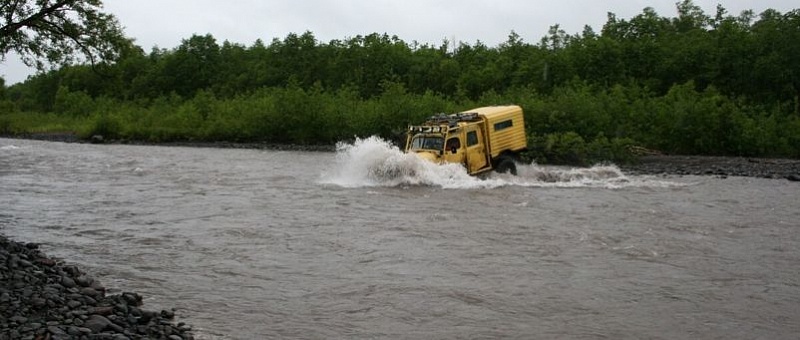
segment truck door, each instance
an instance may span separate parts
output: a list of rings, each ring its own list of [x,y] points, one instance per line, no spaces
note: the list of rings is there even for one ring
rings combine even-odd
[[[456,163],[464,165],[466,168],[465,159],[465,148],[463,147],[464,143],[462,142],[463,138],[460,133],[452,133],[448,135],[445,146],[443,157],[445,162],[450,163]]]
[[[467,168],[470,174],[474,173],[488,165],[485,143],[484,137],[481,133],[479,125],[473,125],[465,128],[466,151]]]

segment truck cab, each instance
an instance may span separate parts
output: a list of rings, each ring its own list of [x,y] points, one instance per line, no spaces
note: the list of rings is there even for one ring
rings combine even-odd
[[[458,113],[433,115],[422,124],[409,126],[405,150],[408,153],[415,153],[422,158],[439,164],[448,163],[462,164],[470,175],[481,174],[492,170],[516,174],[516,166],[514,161],[527,146],[522,109],[518,106],[495,106],[478,108]]]

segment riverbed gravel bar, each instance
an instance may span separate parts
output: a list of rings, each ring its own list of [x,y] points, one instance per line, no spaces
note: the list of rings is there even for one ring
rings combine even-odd
[[[190,326],[183,323],[174,324],[174,310],[150,311],[142,308],[142,296],[132,292],[107,295],[106,290],[98,281],[86,275],[79,267],[45,255],[36,243],[19,243],[0,235],[0,340],[23,339],[37,340],[42,339],[161,339],[178,340],[193,339]]]
[[[732,176],[751,177],[775,179],[784,179],[792,181],[800,181],[800,160],[788,159],[773,159],[738,157],[657,155],[653,156],[643,156],[636,163],[620,166],[621,170],[627,174],[640,175],[684,175],[715,176],[721,178]]]

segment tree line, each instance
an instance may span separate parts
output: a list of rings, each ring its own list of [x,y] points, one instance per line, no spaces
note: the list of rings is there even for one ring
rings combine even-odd
[[[531,151],[529,156],[542,162],[582,162],[623,158],[632,145],[667,153],[757,156],[800,157],[800,66],[795,56],[800,55],[800,9],[784,13],[770,9],[757,15],[751,10],[732,16],[720,5],[711,16],[690,0],[676,3],[677,16],[663,17],[650,8],[627,20],[610,13],[599,33],[587,26],[579,34],[568,34],[556,24],[537,43],[528,43],[512,30],[506,41],[494,47],[473,43],[444,41],[439,45],[408,43],[395,36],[375,33],[321,43],[311,31],[247,45],[217,40],[210,34],[190,36],[174,49],[153,48],[148,54],[131,40],[119,44],[114,62],[66,66],[30,78],[24,83],[0,87],[0,133],[70,129],[85,135],[100,134],[114,138],[159,141],[182,140],[216,140],[319,144],[374,134],[391,137],[433,113],[460,111],[474,106],[515,103],[525,108]]]

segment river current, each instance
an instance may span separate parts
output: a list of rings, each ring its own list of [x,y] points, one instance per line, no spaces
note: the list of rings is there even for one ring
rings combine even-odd
[[[783,180],[703,176],[631,176],[610,165],[581,169],[519,165],[519,176],[493,174],[485,178],[470,177],[459,166],[435,166],[406,155],[375,137],[340,145],[336,153],[151,146],[74,144],[0,138],[0,233],[21,242],[37,242],[45,252],[81,266],[113,292],[134,291],[145,296],[145,310],[176,309],[177,320],[191,324],[198,339],[302,338],[307,339],[373,338],[445,339],[458,338],[583,339],[797,339],[800,329],[800,185]]]

